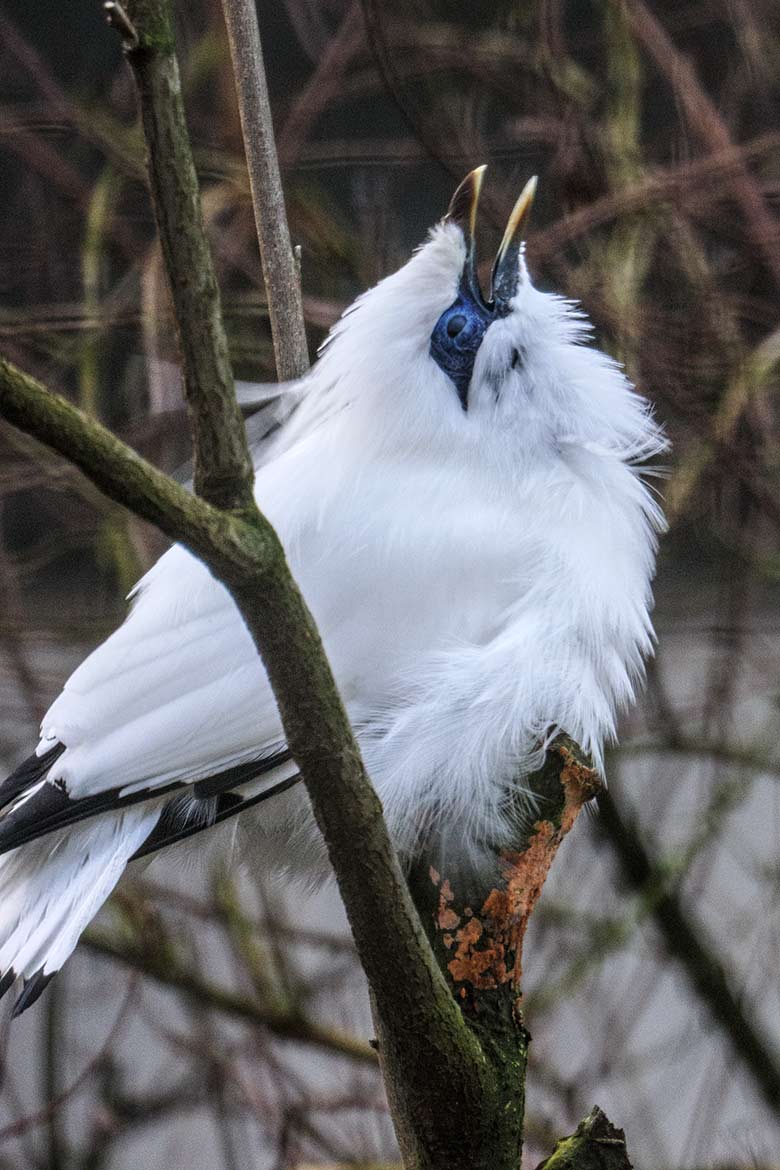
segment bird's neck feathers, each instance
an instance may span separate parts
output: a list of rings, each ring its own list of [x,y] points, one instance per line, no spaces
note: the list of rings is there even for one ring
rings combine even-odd
[[[437,401],[426,382],[426,375],[440,373],[428,357],[431,333],[438,317],[454,299],[466,251],[461,232],[451,224],[439,224],[405,265],[359,296],[342,315],[320,348],[317,361],[301,385],[302,401],[289,425],[287,439],[294,441],[319,427],[326,418],[341,442],[344,428],[355,430],[355,457],[375,458],[390,448],[422,441],[421,432],[441,429],[443,412],[437,410]]]
[[[491,474],[498,470],[508,483],[556,455],[562,445],[581,446],[630,464],[658,453],[666,444],[645,400],[634,391],[618,364],[591,345],[591,326],[575,302],[535,289],[525,269],[511,312],[488,328],[475,363],[467,411],[462,408],[452,383],[430,356],[430,335],[438,318],[455,298],[465,255],[463,235],[454,224],[438,224],[407,264],[358,298],[332,330],[313,369],[301,385],[301,404],[285,428],[282,448],[314,436],[354,470],[383,460],[423,458],[461,467],[483,467]]]

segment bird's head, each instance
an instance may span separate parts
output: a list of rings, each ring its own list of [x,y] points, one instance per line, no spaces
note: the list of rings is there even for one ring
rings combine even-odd
[[[617,364],[589,344],[591,328],[580,308],[568,299],[534,288],[524,258],[524,233],[536,189],[536,178],[529,179],[512,210],[493,267],[489,292],[483,292],[477,275],[476,228],[485,166],[473,170],[456,190],[446,214],[406,265],[357,299],[332,332],[324,346],[314,374],[321,400],[314,413],[343,406],[369,457],[377,442],[386,448],[438,446],[459,456],[470,448],[482,459],[494,452],[517,463],[519,455],[557,448],[562,441],[596,442],[631,458],[659,449],[659,433],[642,398],[634,393]]]
[[[528,217],[536,189],[535,176],[527,182],[512,212],[494,263],[489,298],[484,297],[478,278],[476,260],[476,224],[479,198],[486,167],[482,166],[470,173],[456,191],[442,225],[443,229],[456,245],[458,267],[456,296],[437,320],[430,337],[429,355],[452,383],[463,411],[474,405],[479,383],[475,384],[475,393],[470,404],[470,395],[478,355],[489,330],[514,314],[516,297],[529,278],[523,255],[523,229]],[[508,369],[517,368],[522,359],[522,350],[512,347]],[[508,339],[516,330],[492,330],[491,340],[500,333]]]

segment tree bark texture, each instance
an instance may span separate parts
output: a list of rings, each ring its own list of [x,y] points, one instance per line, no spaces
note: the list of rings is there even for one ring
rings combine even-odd
[[[492,1076],[489,1095],[471,1111],[471,1148],[434,1150],[431,1140],[421,1149],[418,1138],[425,1120],[409,1107],[408,1091],[396,1054],[392,1036],[386,1034],[380,1015],[375,1012],[380,1058],[394,1111],[405,1164],[416,1167],[458,1166],[496,1170],[518,1170],[522,1151],[526,1070],[530,1037],[523,1021],[521,991],[523,945],[527,925],[560,844],[571,829],[583,805],[600,791],[601,781],[575,742],[561,735],[551,745],[542,768],[523,783],[532,793],[536,811],[519,818],[512,848],[501,853],[493,870],[488,866],[477,875],[449,866],[418,865],[410,876],[410,889],[441,970],[471,1032],[475,1035]],[[464,1103],[443,1099],[438,1108],[464,1108]]]
[[[595,1107],[587,1118],[582,1121],[575,1132],[567,1138],[559,1140],[552,1155],[540,1164],[537,1170],[633,1170],[629,1160],[623,1131],[613,1126],[599,1108]]]
[[[194,446],[194,484],[196,492],[217,506],[239,511],[253,508],[253,466],[237,402],[221,308],[221,298],[203,222],[199,187],[187,132],[170,9],[158,0],[126,0],[125,5],[107,4],[108,18],[120,31],[127,60],[133,69],[147,150],[147,170],[169,288],[172,298],[184,379],[184,389]]]

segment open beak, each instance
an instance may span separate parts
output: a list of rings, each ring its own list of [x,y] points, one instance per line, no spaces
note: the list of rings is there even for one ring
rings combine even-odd
[[[506,304],[516,295],[520,277],[520,256],[524,239],[525,228],[529,217],[537,186],[537,176],[532,176],[525,185],[511,213],[494,263],[491,285],[491,298],[493,302]]]
[[[484,303],[478,279],[476,267],[476,223],[479,200],[487,164],[483,164],[470,172],[460,184],[453,195],[444,219],[458,225],[463,233],[466,246],[466,259],[461,280],[477,303]]]
[[[491,283],[490,301],[486,303],[480,288],[476,268],[476,223],[478,207],[486,166],[482,165],[469,173],[456,190],[451,201],[444,220],[456,223],[462,230],[466,245],[466,260],[463,271],[462,282],[476,301],[500,313],[516,294],[520,279],[520,258],[526,226],[533,202],[537,184],[536,175],[528,180],[511,213],[494,264]]]

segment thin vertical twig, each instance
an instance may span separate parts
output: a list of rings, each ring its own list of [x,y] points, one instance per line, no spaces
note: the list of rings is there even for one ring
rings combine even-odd
[[[63,1170],[67,1162],[67,1154],[64,1141],[62,1110],[59,1103],[61,1095],[60,1080],[61,1051],[63,1042],[62,1027],[62,985],[58,980],[47,1000],[45,1027],[43,1043],[43,1077],[46,1102],[52,1106],[49,1111],[47,1122],[47,1170]]]
[[[303,376],[309,366],[300,283],[290,238],[277,155],[258,23],[254,0],[223,0],[223,9],[230,49],[242,128],[252,201],[266,289],[278,377],[283,381]]]

